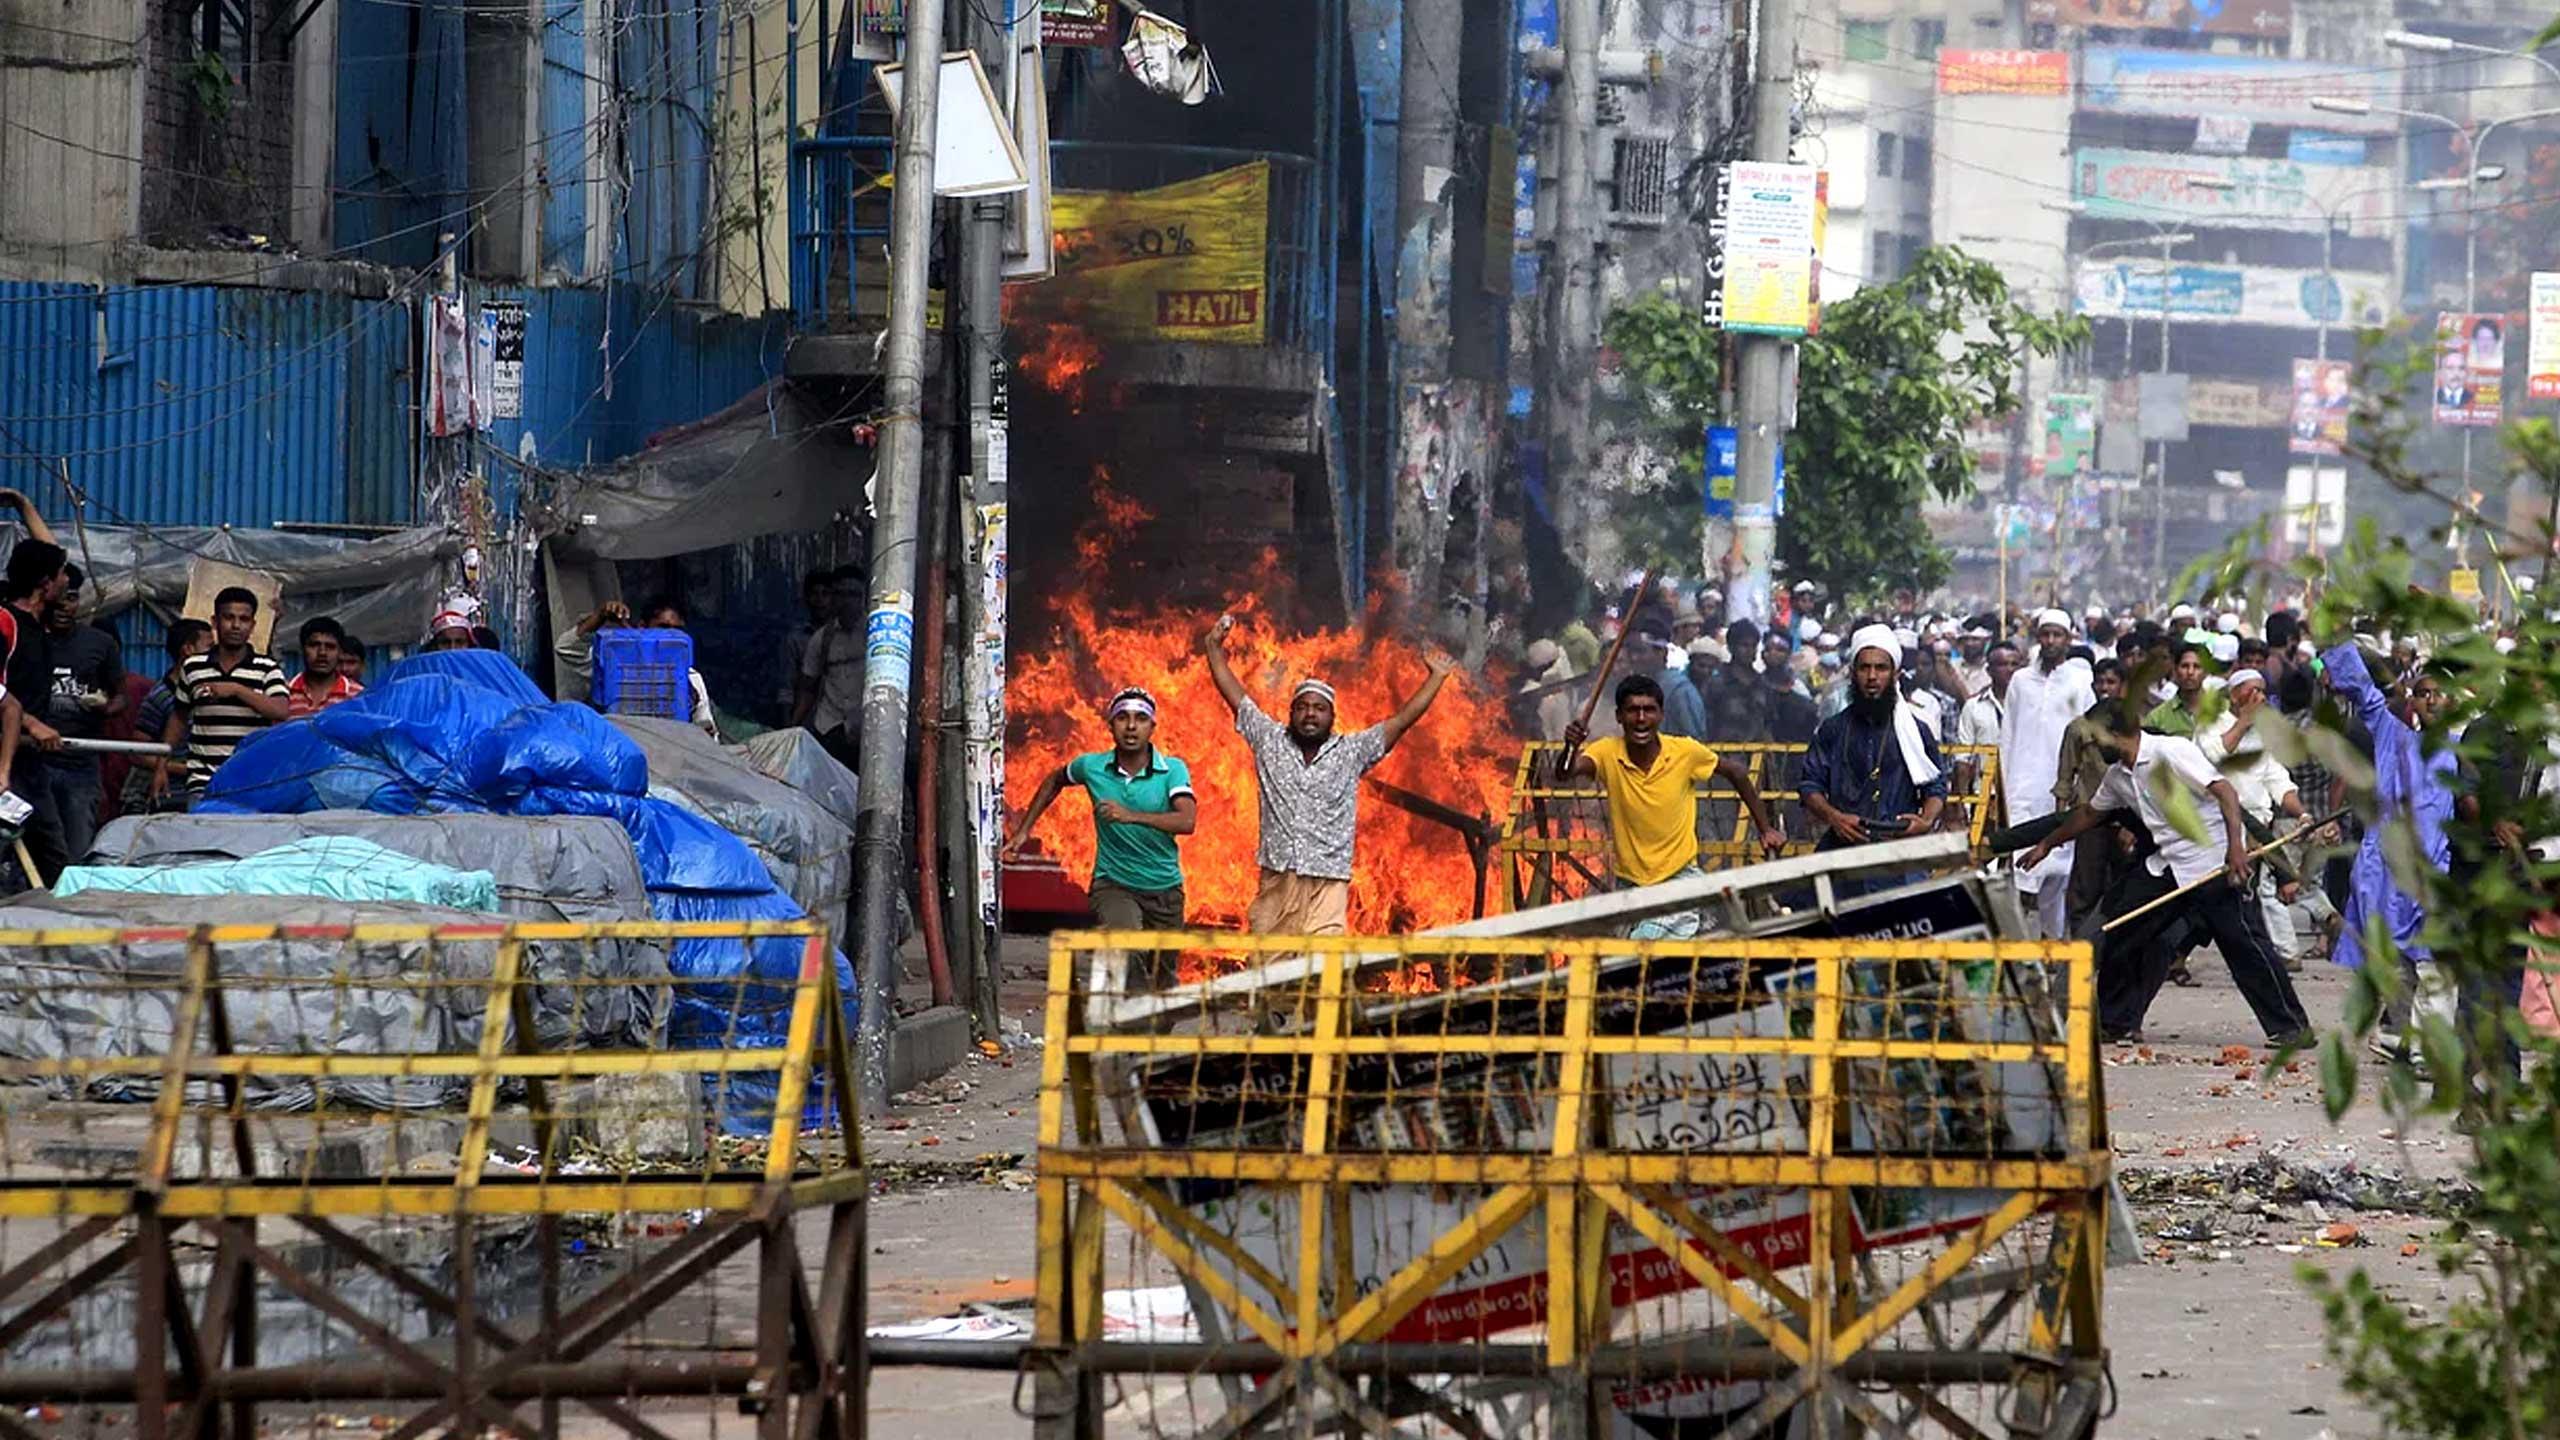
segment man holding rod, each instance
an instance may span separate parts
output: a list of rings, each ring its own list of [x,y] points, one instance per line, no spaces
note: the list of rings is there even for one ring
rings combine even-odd
[[[2106,748],[2113,761],[2097,791],[2019,862],[2031,870],[2056,849],[2113,818],[2109,812],[2132,812],[2149,834],[2157,849],[2106,894],[2101,913],[2105,922],[2126,921],[2099,936],[2099,1021],[2108,1042],[2138,1042],[2147,1008],[2167,978],[2182,933],[2188,926],[2211,937],[2271,1045],[2284,1046],[2309,1039],[2309,1021],[2289,977],[2246,915],[2257,894],[2238,794],[2191,739],[2143,732],[2127,705],[2109,710]],[[2190,839],[2170,818],[2172,787],[2183,787],[2200,820],[2201,839]]]

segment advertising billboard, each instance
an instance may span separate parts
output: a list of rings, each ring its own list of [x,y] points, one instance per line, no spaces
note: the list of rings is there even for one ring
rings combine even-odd
[[[2331,62],[2197,51],[2099,46],[2082,51],[2080,94],[2083,107],[2097,111],[2191,119],[2202,113],[2232,114],[2270,124],[2314,126],[2333,131],[2391,133],[2401,124],[2395,116],[2378,112],[2363,116],[2317,111],[2309,103],[2313,96],[2332,95],[2385,105],[2397,102],[2396,70]]]
[[[2309,328],[2325,323],[2337,327],[2358,328],[2381,325],[2388,315],[2389,279],[2384,275],[2173,261],[2166,271],[2166,311],[2172,323],[2265,324]],[[2091,318],[2157,318],[2163,313],[2163,267],[2154,259],[2103,259],[2079,262],[2074,271],[2074,310]]]
[[[2073,152],[2071,179],[2073,194],[2090,217],[2220,225],[2254,229],[2319,232],[2332,215],[2353,234],[2382,235],[2393,212],[2396,191],[2388,167],[2310,163],[2288,158],[2160,152],[2088,147]]]

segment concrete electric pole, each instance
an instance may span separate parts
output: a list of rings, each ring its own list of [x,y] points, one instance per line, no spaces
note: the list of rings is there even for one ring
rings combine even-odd
[[[855,853],[857,894],[853,961],[861,993],[859,1020],[865,1105],[878,1110],[888,1102],[895,996],[900,974],[897,916],[908,861],[902,830],[914,633],[917,521],[924,456],[923,414],[928,270],[935,206],[934,165],[944,0],[909,0],[906,7],[903,102],[896,117],[890,255],[890,292],[871,546]]]
[[[1548,276],[1546,322],[1550,363],[1546,435],[1547,485],[1557,529],[1569,553],[1580,553],[1590,447],[1591,387],[1598,340],[1595,298],[1599,232],[1593,165],[1598,132],[1599,0],[1561,0],[1558,17],[1562,70],[1550,101],[1550,122],[1554,127],[1557,186]]]
[[[1397,146],[1396,275],[1397,411],[1390,554],[1393,567],[1405,579],[1405,601],[1422,624],[1437,631],[1445,607],[1441,577],[1456,479],[1465,463],[1451,443],[1481,427],[1452,419],[1453,280],[1454,212],[1464,0],[1410,0],[1403,6]]]
[[[1739,370],[1737,441],[1732,553],[1737,558],[1727,580],[1727,614],[1766,625],[1772,612],[1771,573],[1775,539],[1775,483],[1784,447],[1788,350],[1794,340],[1748,333],[1735,336]],[[1795,0],[1758,0],[1753,47],[1751,153],[1752,160],[1784,164],[1790,162],[1797,20]]]

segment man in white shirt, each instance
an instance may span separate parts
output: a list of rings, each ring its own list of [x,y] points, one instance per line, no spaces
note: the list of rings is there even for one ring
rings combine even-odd
[[[2095,699],[2091,666],[2069,653],[2073,637],[2067,612],[2051,607],[2035,617],[2035,659],[2008,680],[2003,724],[1998,736],[2007,824],[2018,825],[2052,814],[2062,745],[2071,723],[2087,712]],[[2016,878],[2021,892],[2032,897],[2040,928],[2045,938],[2064,939],[2069,932],[2067,899],[2076,851],[2064,845],[2041,867],[2021,867]]]
[[[2005,728],[2009,695],[2020,661],[2016,648],[2004,642],[1991,648],[1984,657],[1985,686],[1964,704],[1958,715],[1953,741],[1958,746],[1997,747]],[[1966,755],[1956,761],[1960,789],[1972,790],[1980,767],[1976,756]]]
[[[2120,713],[2109,737],[2116,759],[2098,793],[2030,852],[2022,865],[2033,870],[2061,845],[2109,821],[2109,812],[2130,812],[2150,835],[2157,851],[2106,896],[2102,919],[2114,920],[2176,890],[2186,892],[2100,939],[2099,1001],[2101,1030],[2108,1042],[2138,1041],[2148,1006],[2166,980],[2181,928],[2193,927],[2214,942],[2270,1044],[2281,1046],[2309,1039],[2309,1022],[2289,977],[2248,921],[2244,900],[2256,894],[2238,794],[2189,739],[2144,733]],[[2201,823],[2202,840],[2189,839],[2169,817],[2171,786],[2183,787]]]
[[[2289,770],[2270,756],[2254,730],[2267,698],[2263,674],[2253,669],[2242,669],[2229,676],[2225,691],[2229,713],[2201,728],[2196,739],[2201,753],[2230,781],[2254,830],[2271,839],[2279,812],[2294,823],[2310,818]],[[2303,891],[2299,876],[2286,864],[2282,876],[2272,863],[2260,870],[2258,899],[2262,936],[2280,960],[2297,969],[2299,940],[2289,906]]]

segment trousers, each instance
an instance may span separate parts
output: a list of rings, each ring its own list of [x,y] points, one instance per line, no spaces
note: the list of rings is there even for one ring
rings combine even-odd
[[[2257,894],[2224,883],[2210,883],[2104,936],[2100,947],[2099,998],[2101,1028],[2108,1036],[2138,1032],[2176,957],[2178,934],[2190,931],[2215,944],[2265,1036],[2273,1043],[2295,1038],[2310,1024],[2289,976],[2251,922]],[[2105,917],[2123,916],[2176,887],[2169,877],[2153,875],[2145,865],[2108,893]]]

